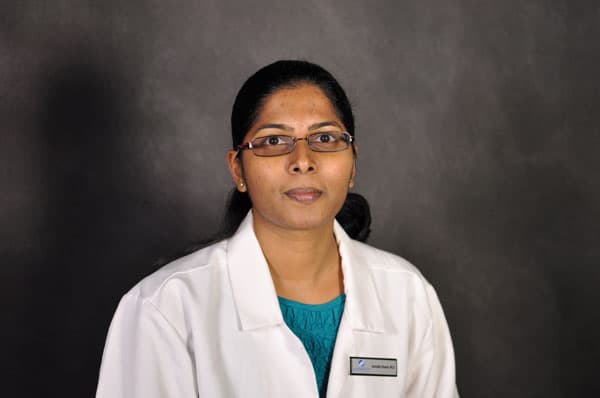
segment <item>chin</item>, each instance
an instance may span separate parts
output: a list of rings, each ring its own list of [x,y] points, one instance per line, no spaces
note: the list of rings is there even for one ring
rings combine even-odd
[[[312,213],[314,214],[299,214],[289,218],[286,221],[286,227],[290,229],[299,230],[310,230],[322,228],[325,226],[331,225],[335,217],[335,216],[328,217],[326,216],[322,216]]]
[[[273,211],[275,209],[264,209],[268,211],[261,211],[257,208],[253,208],[255,220],[260,218],[260,222],[269,224],[285,230],[296,231],[306,231],[315,230],[326,227],[331,227],[336,214],[333,210],[328,211],[320,206],[294,207],[287,206],[285,210]]]

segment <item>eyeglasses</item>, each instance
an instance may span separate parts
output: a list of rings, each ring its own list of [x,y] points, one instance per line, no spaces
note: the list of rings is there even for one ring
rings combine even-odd
[[[251,149],[256,156],[267,157],[284,155],[292,152],[295,148],[297,141],[306,140],[310,149],[317,152],[337,152],[345,150],[349,148],[354,139],[348,132],[318,132],[309,135],[303,138],[299,138],[286,135],[272,135],[256,138],[244,144],[239,145],[235,148],[239,151]]]

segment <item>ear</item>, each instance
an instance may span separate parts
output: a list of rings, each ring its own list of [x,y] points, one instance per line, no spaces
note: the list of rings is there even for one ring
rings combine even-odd
[[[353,144],[354,148],[354,156],[352,168],[349,185],[349,188],[352,188],[354,185],[356,173],[356,159],[358,152],[358,146],[355,144]]]
[[[226,156],[229,169],[231,175],[234,183],[240,192],[246,192],[247,188],[243,174],[243,170],[241,157],[238,156],[239,151],[233,150],[228,151]]]

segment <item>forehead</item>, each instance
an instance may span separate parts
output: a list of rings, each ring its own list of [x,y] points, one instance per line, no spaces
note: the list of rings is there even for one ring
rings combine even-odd
[[[299,86],[284,88],[278,90],[266,98],[256,118],[255,124],[267,121],[266,120],[285,123],[287,121],[301,124],[303,120],[320,121],[315,119],[322,118],[328,120],[334,120],[341,123],[330,100],[319,87],[311,84],[303,84]]]

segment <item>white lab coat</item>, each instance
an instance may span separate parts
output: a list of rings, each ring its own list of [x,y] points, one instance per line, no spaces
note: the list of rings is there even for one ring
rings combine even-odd
[[[232,238],[198,251],[167,265],[143,280],[122,298],[111,324],[104,351],[96,398],[232,397],[318,397],[316,380],[310,359],[301,342],[284,323],[267,264],[253,230],[251,211]],[[335,345],[328,384],[327,397],[456,397],[454,355],[448,327],[434,289],[412,265],[401,258],[350,239],[337,221],[333,227],[342,261],[346,302]],[[350,356],[397,359],[397,377],[349,375]]]

